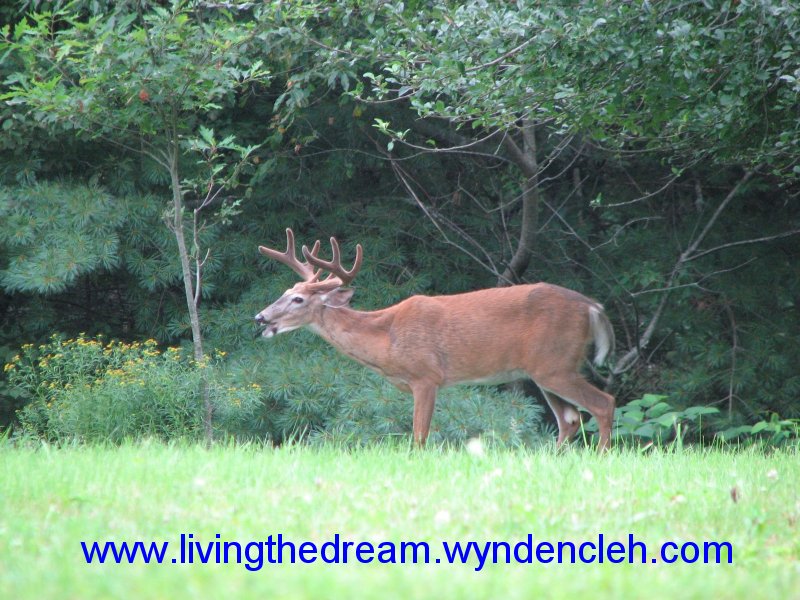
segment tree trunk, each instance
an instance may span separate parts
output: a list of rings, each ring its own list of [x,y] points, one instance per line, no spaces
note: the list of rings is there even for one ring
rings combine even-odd
[[[211,403],[206,371],[205,358],[198,303],[199,295],[194,288],[190,256],[186,241],[183,214],[184,210],[179,174],[177,149],[170,156],[170,172],[174,215],[173,230],[178,246],[185,292],[187,305],[189,313],[195,362],[200,370],[200,390],[203,401],[204,409],[203,421],[206,444],[210,446],[213,441],[213,430],[212,426],[213,408]]]
[[[537,148],[534,124],[525,119],[522,129],[523,146],[521,150],[508,134],[504,139],[504,144],[515,164],[519,167],[525,178],[522,194],[522,210],[519,241],[516,249],[504,272],[498,280],[498,286],[508,285],[508,281],[519,282],[530,263],[535,246],[540,202],[539,177],[539,167],[537,157]]]
[[[522,132],[522,148],[515,142],[510,131],[498,131],[480,141],[465,137],[456,131],[438,126],[425,119],[415,121],[414,128],[421,133],[443,141],[457,148],[472,148],[492,155],[498,150],[495,143],[500,140],[510,161],[519,169],[524,178],[524,184],[522,192],[522,210],[519,241],[512,257],[502,274],[498,276],[498,286],[506,286],[520,281],[522,276],[529,266],[534,251],[538,226],[541,195],[539,184],[539,166],[535,133],[536,124],[527,119],[523,121]]]

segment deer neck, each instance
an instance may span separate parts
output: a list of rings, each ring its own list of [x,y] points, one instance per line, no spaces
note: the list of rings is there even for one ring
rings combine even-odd
[[[345,307],[322,307],[316,318],[308,327],[337,349],[351,358],[383,374],[382,364],[388,349],[386,345],[388,328],[392,317],[384,310],[365,312]]]

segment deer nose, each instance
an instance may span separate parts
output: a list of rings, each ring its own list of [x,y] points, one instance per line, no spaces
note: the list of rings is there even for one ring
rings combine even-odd
[[[267,323],[267,321],[260,313],[255,316],[255,322],[259,325],[263,325]]]

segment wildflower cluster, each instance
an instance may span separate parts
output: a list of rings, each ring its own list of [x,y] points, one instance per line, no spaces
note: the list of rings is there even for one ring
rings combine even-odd
[[[27,345],[4,368],[10,384],[25,392],[30,400],[18,414],[24,431],[51,440],[72,439],[99,441],[118,441],[127,437],[155,436],[165,439],[180,437],[200,437],[202,429],[201,369],[204,373],[214,407],[215,426],[223,433],[237,435],[247,424],[260,404],[260,387],[231,385],[223,379],[221,365],[224,353],[218,352],[200,363],[193,360],[188,352],[178,347],[161,349],[155,340],[125,342],[81,335],[70,340],[54,335],[48,343],[37,346]]]
[[[52,396],[57,390],[68,389],[78,382],[97,381],[106,375],[113,373],[119,374],[135,365],[144,363],[146,359],[159,356],[158,343],[154,340],[128,343],[116,340],[104,340],[102,336],[92,339],[82,334],[75,338],[65,339],[56,334],[51,337],[48,343],[39,345],[27,344],[23,345],[20,352],[4,368],[11,384],[26,391],[32,398],[52,400]],[[181,349],[173,348],[169,350],[176,359],[181,355]]]

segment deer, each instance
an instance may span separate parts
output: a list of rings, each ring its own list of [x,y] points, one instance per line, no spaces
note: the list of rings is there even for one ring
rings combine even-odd
[[[578,409],[586,409],[598,422],[598,447],[601,452],[609,448],[615,398],[589,383],[579,371],[593,342],[595,350],[593,362],[600,366],[614,348],[614,330],[601,304],[575,291],[548,283],[521,284],[448,295],[413,295],[393,305],[373,311],[361,311],[349,307],[355,289],[349,286],[360,270],[363,257],[362,244],[357,244],[353,266],[348,270],[342,266],[338,241],[331,236],[331,260],[319,258],[320,240],[310,249],[302,245],[303,262],[296,256],[294,232],[287,227],[285,252],[259,245],[259,253],[289,267],[303,279],[284,292],[281,297],[254,317],[264,339],[306,326],[345,355],[378,373],[401,390],[413,394],[413,439],[417,446],[424,446],[428,438],[438,389],[457,384],[498,384],[529,378],[538,386],[555,417],[558,428],[557,448],[573,437],[582,423]]]

